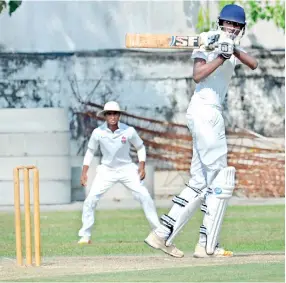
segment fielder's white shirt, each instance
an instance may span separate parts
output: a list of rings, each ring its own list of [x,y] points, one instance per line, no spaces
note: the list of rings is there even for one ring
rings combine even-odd
[[[119,122],[118,125],[119,128],[113,133],[107,126],[106,121],[104,124],[97,128],[93,130],[92,134],[89,141],[88,146],[91,150],[97,150],[99,145],[102,155],[101,164],[114,168],[131,163],[133,162],[130,156],[130,150],[131,144],[138,150],[143,146],[143,142],[134,128],[127,125]]]
[[[210,105],[222,109],[222,105],[225,99],[226,94],[236,65],[241,63],[233,54],[230,59],[227,60],[212,73],[207,77],[198,83],[195,90],[194,94],[191,101],[197,105],[203,104],[204,105]],[[204,59],[207,63],[212,61],[219,56],[219,52],[215,51],[208,52],[201,48],[193,51],[191,59],[199,58]]]

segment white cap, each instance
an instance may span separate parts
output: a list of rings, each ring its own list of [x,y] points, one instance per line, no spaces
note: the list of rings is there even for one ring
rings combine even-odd
[[[104,116],[105,113],[111,111],[125,113],[125,111],[120,109],[120,107],[118,103],[114,101],[110,101],[108,102],[104,105],[104,109],[96,114],[99,116]]]

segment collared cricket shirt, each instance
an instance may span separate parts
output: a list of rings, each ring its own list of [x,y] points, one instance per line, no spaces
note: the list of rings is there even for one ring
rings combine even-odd
[[[127,164],[132,163],[132,160],[130,156],[130,152],[131,144],[138,150],[143,144],[143,142],[134,128],[127,125],[119,122],[118,125],[119,129],[113,132],[108,128],[106,123],[97,128],[93,131],[88,144],[88,148],[96,151],[99,145],[102,155],[101,164],[114,168]]]
[[[233,54],[230,59],[226,60],[225,62],[206,78],[199,82],[196,86],[195,92],[192,100],[196,103],[201,104],[214,106],[221,109],[232,77],[236,65],[241,63]],[[193,51],[192,56],[193,59],[198,58],[204,59],[207,63],[212,61],[219,56],[219,52],[215,51],[208,52],[201,48]]]

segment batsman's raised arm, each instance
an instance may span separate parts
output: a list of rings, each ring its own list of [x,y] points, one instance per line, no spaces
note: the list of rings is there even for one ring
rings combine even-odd
[[[216,49],[211,52],[203,47],[199,48],[201,49],[194,50],[192,55],[192,59],[194,59],[193,78],[196,83],[198,83],[202,80],[206,78],[219,68],[228,59],[230,59],[234,51],[234,40],[225,35],[224,31],[221,31],[218,41],[216,41],[216,36],[213,41],[208,41],[212,44],[216,43],[217,46]],[[211,46],[208,43],[207,47]]]
[[[257,60],[252,56],[249,54],[245,52],[240,48],[239,47],[235,47],[234,50],[234,54],[241,62],[249,67],[253,70],[257,68],[258,64]]]
[[[194,62],[193,73],[193,78],[196,83],[198,83],[202,80],[207,77],[212,73],[220,66],[223,64],[226,59],[221,56],[218,56],[217,58],[212,61],[208,63],[206,63],[205,59],[200,58],[196,58]]]

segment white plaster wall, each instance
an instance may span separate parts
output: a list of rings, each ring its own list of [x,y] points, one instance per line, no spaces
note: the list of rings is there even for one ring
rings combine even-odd
[[[71,176],[69,126],[67,111],[63,109],[51,108],[36,108],[32,109],[0,109],[0,175],[0,205],[12,205],[14,201],[13,181],[13,168],[20,166],[25,166],[34,165],[39,169],[40,181],[40,203],[45,204],[54,204],[69,203],[71,200]],[[23,175],[20,171],[20,200],[22,205],[24,203],[23,184]],[[33,185],[30,186],[31,196],[31,201],[33,198]],[[30,173],[30,180],[32,184],[32,174]]]
[[[70,51],[108,49],[117,49],[124,48],[124,40],[126,32],[151,33],[194,33],[197,20],[199,6],[206,1],[132,1],[32,1],[26,0],[11,18],[6,11],[0,14],[0,48],[10,51],[39,52]],[[265,48],[285,48],[285,36],[283,31],[278,30],[276,26],[272,23],[260,21],[254,27],[247,31],[242,43],[244,47],[252,44],[259,45]],[[212,2],[208,3],[212,7],[211,17],[215,20],[218,12]]]

